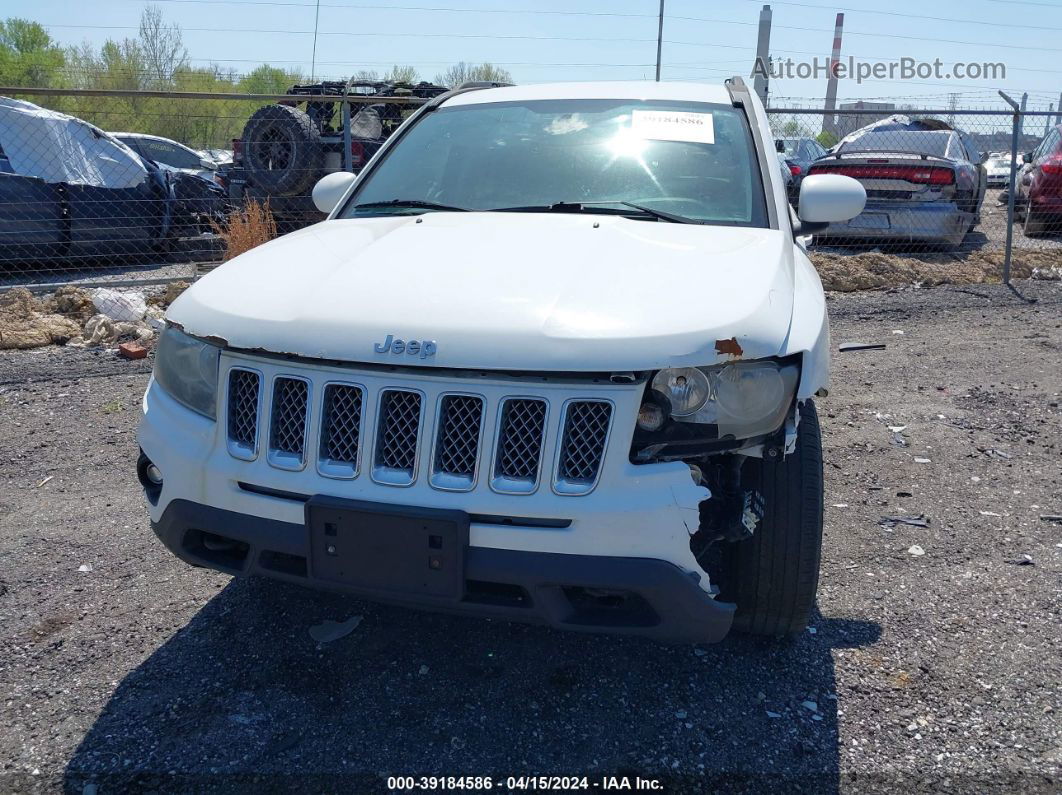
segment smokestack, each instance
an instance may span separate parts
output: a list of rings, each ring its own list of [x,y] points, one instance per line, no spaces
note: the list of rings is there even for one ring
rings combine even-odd
[[[768,87],[767,76],[764,71],[769,65],[770,36],[772,13],[769,5],[764,5],[761,10],[759,18],[756,65],[754,80],[754,90],[765,106],[767,105]]]
[[[830,75],[828,79],[824,108],[827,112],[823,118],[823,131],[836,135],[837,129],[836,117],[832,112],[836,109],[837,87],[836,70],[840,60],[841,46],[844,14],[839,12],[836,16],[835,27],[830,66]]]

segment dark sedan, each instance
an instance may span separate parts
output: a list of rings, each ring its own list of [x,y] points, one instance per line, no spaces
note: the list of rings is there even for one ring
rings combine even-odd
[[[796,206],[803,177],[807,175],[812,163],[826,155],[828,151],[813,138],[805,137],[786,137],[776,139],[775,143],[777,151],[783,156],[793,178],[787,185],[789,197],[792,204]]]

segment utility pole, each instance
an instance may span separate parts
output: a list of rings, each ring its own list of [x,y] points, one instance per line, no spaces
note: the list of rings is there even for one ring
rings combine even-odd
[[[659,10],[658,29],[657,49],[655,78],[656,82],[660,82],[661,78],[662,40],[664,21],[664,10],[665,0],[660,0]]]
[[[837,90],[838,88],[837,69],[839,65],[844,17],[844,13],[837,13],[835,21],[835,30],[829,68],[829,73],[824,108],[827,112],[823,117],[822,131],[836,136],[837,130],[837,124],[836,117],[833,112],[836,107]]]
[[[1044,136],[1046,137],[1050,131],[1051,127],[1051,116],[1049,115],[1045,117],[1045,123]],[[1052,103],[1049,107],[1049,113],[1055,110],[1055,105]]]
[[[756,59],[754,73],[754,91],[760,98],[762,103],[766,106],[768,94],[768,83],[766,70],[770,68],[770,38],[772,14],[770,5],[764,5],[760,11],[759,21]]]
[[[315,74],[316,50],[320,4],[320,0],[316,0],[314,31],[312,57],[310,82],[313,83]]]
[[[1062,124],[1062,94],[1061,92],[1057,106],[1058,112],[1055,117],[1055,124],[1057,125]]]

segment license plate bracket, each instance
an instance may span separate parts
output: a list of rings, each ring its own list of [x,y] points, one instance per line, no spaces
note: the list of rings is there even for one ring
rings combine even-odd
[[[465,554],[468,545],[469,515],[462,511],[397,506],[316,495],[307,502],[305,515],[310,544],[310,575],[315,578],[371,593],[433,597],[443,600],[457,600],[463,597]]]

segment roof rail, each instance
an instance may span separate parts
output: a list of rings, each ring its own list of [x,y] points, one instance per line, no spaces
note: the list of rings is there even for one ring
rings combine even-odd
[[[422,107],[428,112],[433,111],[446,101],[453,97],[463,93],[490,88],[501,87],[507,87],[513,84],[484,81],[468,81],[457,87],[435,97],[430,100]]]
[[[488,88],[510,87],[515,85],[511,83],[494,81],[466,81],[459,86],[457,90],[470,90]]]

